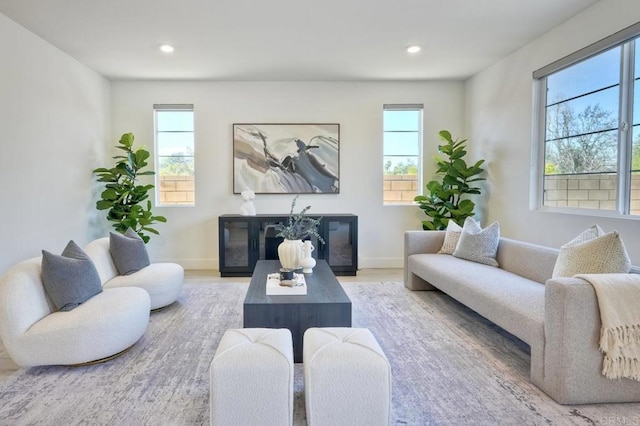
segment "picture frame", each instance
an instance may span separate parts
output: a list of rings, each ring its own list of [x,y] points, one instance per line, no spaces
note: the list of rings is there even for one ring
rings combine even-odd
[[[233,128],[233,194],[240,194],[244,189],[249,189],[258,194],[338,194],[340,186],[340,125],[336,123],[234,123]]]

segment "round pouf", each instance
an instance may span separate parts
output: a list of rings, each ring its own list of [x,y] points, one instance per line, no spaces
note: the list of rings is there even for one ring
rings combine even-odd
[[[293,380],[294,372],[292,336],[290,331],[285,329],[248,328],[246,329],[230,329],[225,332],[219,344],[210,367],[210,405],[211,425],[293,425]]]
[[[370,331],[363,328],[310,328],[305,332],[303,354],[305,388],[306,414],[309,426],[320,425],[389,425],[391,409],[391,371],[389,363],[381,348]]]

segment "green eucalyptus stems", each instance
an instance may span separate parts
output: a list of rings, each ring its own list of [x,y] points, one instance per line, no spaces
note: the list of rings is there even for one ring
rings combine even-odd
[[[312,206],[305,207],[301,212],[294,214],[294,210],[298,196],[296,196],[292,202],[289,218],[286,225],[284,224],[276,224],[275,229],[279,232],[276,236],[291,240],[300,240],[314,236],[321,242],[324,244],[325,242],[317,230],[322,218],[315,219],[305,215],[306,213]]]

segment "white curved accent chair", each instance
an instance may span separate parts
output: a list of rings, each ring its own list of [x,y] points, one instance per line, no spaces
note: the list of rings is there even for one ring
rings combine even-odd
[[[23,367],[47,365],[71,365],[100,360],[118,354],[136,343],[146,331],[149,320],[150,298],[147,292],[137,287],[106,289],[70,311],[59,312],[46,294],[41,277],[41,257],[23,261],[10,268],[0,279],[0,336],[6,350],[15,363]]]
[[[105,237],[90,242],[84,249],[85,253],[92,259],[100,277],[103,288],[108,289],[126,287],[138,287],[147,291],[151,299],[151,310],[162,308],[174,302],[180,294],[184,278],[184,269],[180,265],[173,263],[152,263],[140,270],[129,275],[120,275],[112,259],[109,249],[109,238]]]

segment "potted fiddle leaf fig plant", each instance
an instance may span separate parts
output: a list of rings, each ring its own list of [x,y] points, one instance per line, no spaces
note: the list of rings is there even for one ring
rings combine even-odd
[[[478,176],[485,170],[481,167],[485,160],[481,159],[469,166],[463,159],[467,153],[465,144],[467,140],[453,140],[450,131],[442,130],[438,133],[444,143],[438,146],[438,152],[443,156],[436,156],[437,169],[436,175],[440,176],[440,180],[433,180],[426,184],[427,194],[416,196],[414,199],[429,218],[421,222],[424,230],[445,230],[450,220],[462,226],[466,218],[474,215],[475,202],[465,196],[472,194],[481,194],[481,188],[475,185],[475,183],[486,179]]]
[[[124,155],[113,156],[113,159],[117,160],[115,166],[111,168],[98,168],[92,171],[98,178],[98,182],[105,182],[105,188],[96,204],[97,210],[108,210],[107,219],[113,223],[113,227],[120,233],[125,233],[128,228],[132,228],[142,239],[146,243],[150,240],[150,236],[145,233],[160,234],[152,225],[156,222],[166,222],[166,217],[152,214],[149,196],[149,191],[153,189],[155,185],[149,184],[143,185],[138,182],[140,176],[154,175],[154,171],[142,171],[146,167],[150,153],[144,148],[133,149],[134,136],[132,133],[124,133],[115,148],[124,151]]]

